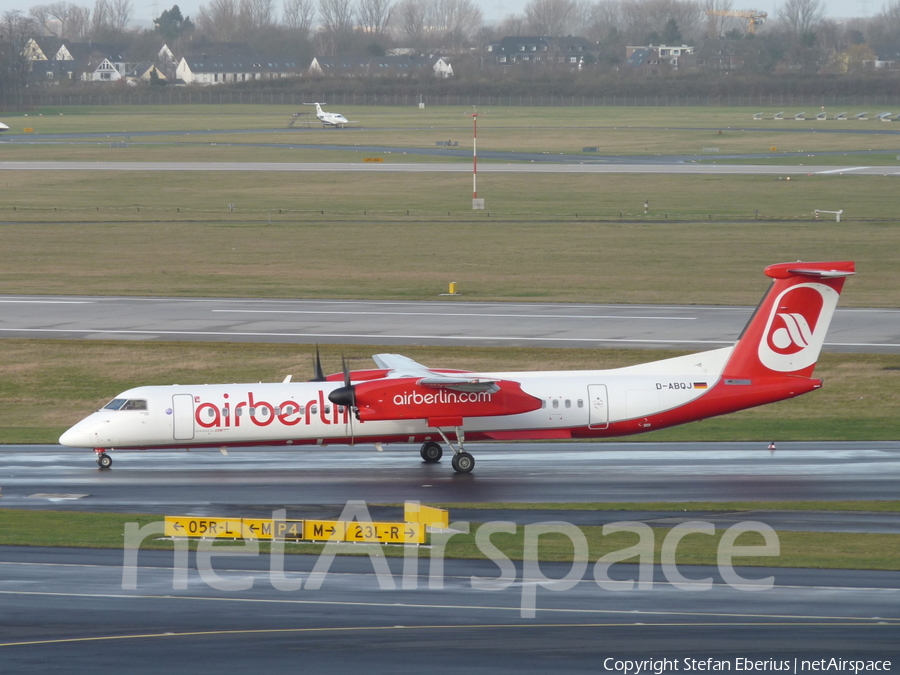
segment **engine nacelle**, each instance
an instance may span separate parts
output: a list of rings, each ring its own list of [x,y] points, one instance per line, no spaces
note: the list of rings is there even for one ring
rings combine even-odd
[[[542,408],[541,400],[523,391],[520,384],[514,381],[498,381],[481,391],[461,391],[448,386],[420,385],[417,378],[398,379],[364,382],[354,385],[355,403],[360,421],[424,419],[450,419],[521,414]]]

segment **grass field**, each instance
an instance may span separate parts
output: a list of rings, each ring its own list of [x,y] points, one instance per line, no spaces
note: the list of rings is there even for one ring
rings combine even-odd
[[[0,361],[0,443],[52,443],[70,426],[124,390],[137,385],[224,382],[282,381],[289,373],[298,381],[312,376],[312,347],[303,345],[203,343],[68,341],[7,339],[2,342],[3,357]],[[900,423],[895,412],[900,408],[900,355],[824,354],[815,373],[826,380],[823,389],[798,398],[697,423],[629,438],[639,441],[689,440],[693,441],[850,440],[900,440]],[[584,350],[562,349],[403,347],[404,354],[427,365],[485,371],[611,368],[673,356],[676,352],[660,350]],[[355,345],[321,345],[325,372],[339,372],[341,356],[346,355],[354,368],[372,367],[370,357],[378,348]]]
[[[179,214],[166,214],[163,221],[141,210],[130,223],[9,223],[1,225],[0,294],[55,294],[341,298],[436,300],[452,280],[458,282],[464,300],[756,305],[768,285],[762,271],[769,264],[791,260],[855,259],[860,273],[846,286],[841,306],[900,306],[900,289],[896,282],[896,251],[900,249],[900,229],[890,223],[779,222],[594,222],[586,218],[481,218],[479,222],[452,218],[336,216],[267,224],[264,214],[236,215],[224,222],[172,221]]]

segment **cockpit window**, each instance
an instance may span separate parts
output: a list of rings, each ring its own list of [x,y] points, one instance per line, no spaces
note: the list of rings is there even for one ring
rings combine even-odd
[[[147,401],[138,399],[114,399],[107,404],[103,409],[108,410],[147,410]]]

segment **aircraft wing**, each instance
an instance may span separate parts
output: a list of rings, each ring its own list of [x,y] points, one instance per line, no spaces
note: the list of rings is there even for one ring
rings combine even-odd
[[[407,357],[397,354],[377,354],[372,357],[378,367],[392,371],[388,376],[392,378],[421,377],[430,377],[436,374],[425,366]]]
[[[416,384],[437,389],[449,389],[464,392],[486,392],[493,393],[499,390],[496,381],[491,379],[461,377],[455,374],[451,375],[433,371],[425,366],[405,356],[396,354],[379,354],[372,357],[379,368],[387,369],[391,371],[386,378],[419,378]]]

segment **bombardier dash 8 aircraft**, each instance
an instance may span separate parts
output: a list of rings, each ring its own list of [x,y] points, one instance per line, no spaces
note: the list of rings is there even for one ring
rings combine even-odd
[[[443,453],[439,438],[453,451],[452,466],[459,473],[472,472],[475,458],[465,449],[465,441],[494,440],[580,439],[621,436],[656,430],[798,396],[823,386],[812,374],[846,277],[854,274],[854,262],[801,262],[770,265],[764,273],[774,281],[734,346],[644,364],[608,370],[479,373],[429,368],[400,355],[382,354],[373,357],[378,368],[324,376],[317,356],[313,381],[224,385],[144,386],[130,389],[62,434],[62,445],[95,449],[99,466],[110,468],[112,449],[213,448],[268,445],[352,445],[358,443],[421,443],[420,455],[425,462],[439,462]]]
[[[315,105],[316,109],[316,116],[323,125],[325,127],[332,127],[343,128],[344,125],[349,124],[355,124],[356,122],[347,120],[342,114],[334,112],[326,112],[322,110],[321,105],[325,105],[317,102],[313,103],[306,103],[303,105]]]

